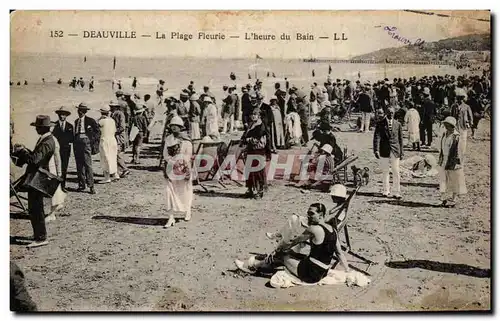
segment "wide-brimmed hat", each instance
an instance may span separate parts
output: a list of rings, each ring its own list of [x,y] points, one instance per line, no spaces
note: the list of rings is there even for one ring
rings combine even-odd
[[[426,86],[423,90],[423,94],[426,95],[430,95],[430,89],[427,87]]]
[[[326,144],[322,146],[321,149],[322,150],[331,155],[333,151],[333,149],[331,145],[327,144]]]
[[[207,96],[204,97],[203,102],[208,102],[212,103],[213,102],[211,97],[207,95]]]
[[[344,185],[340,184],[334,184],[330,190],[330,196],[340,197],[343,198],[347,198],[347,189]]]
[[[189,99],[189,100],[194,101],[195,101],[199,100],[199,95],[195,93],[193,94],[192,94],[190,98]]]
[[[187,92],[183,91],[180,93],[180,97],[187,97],[185,98],[189,97],[189,94]]]
[[[329,100],[325,100],[323,103],[323,107],[331,107],[331,102]]]
[[[30,124],[31,126],[40,127],[49,127],[54,125],[55,124],[51,122],[50,117],[51,116],[45,115],[37,115],[36,118],[35,122],[33,122]]]
[[[83,102],[81,103],[77,106],[76,107],[76,108],[81,110],[85,110],[87,111],[91,109],[87,106],[87,104]]]
[[[339,106],[340,105],[338,101],[339,100],[334,99],[331,103],[332,106]]]
[[[136,114],[138,114],[145,111],[145,109],[144,108],[141,108],[137,109],[133,112]]]
[[[119,90],[117,91],[116,91],[115,95],[118,96],[119,96],[123,95],[123,91]]]
[[[278,101],[278,100],[277,96],[274,95],[269,98],[269,99],[270,104],[273,100]]]
[[[449,116],[447,117],[446,117],[444,121],[441,123],[446,124],[448,124],[454,127],[456,127],[456,119],[454,117],[450,116]]]
[[[171,120],[169,124],[169,127],[173,125],[174,125],[180,126],[182,130],[184,127],[184,123],[181,117],[178,116],[174,116]]]
[[[105,106],[104,106],[100,108],[100,112],[105,113],[109,113],[110,111],[110,107],[111,106],[107,105]]]
[[[57,114],[64,114],[68,116],[72,113],[70,111],[65,108],[67,107],[62,106],[54,112]]]

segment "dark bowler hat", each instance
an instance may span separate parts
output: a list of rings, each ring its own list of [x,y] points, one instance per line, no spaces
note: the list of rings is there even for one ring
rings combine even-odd
[[[81,103],[76,107],[78,109],[85,110],[87,111],[91,109],[87,106],[87,104],[83,102]]]
[[[40,127],[49,127],[54,125],[55,124],[51,122],[50,117],[51,116],[45,115],[37,115],[35,122],[33,122],[30,124],[31,126]]]
[[[57,114],[61,114],[69,116],[72,113],[68,110],[63,106],[62,106],[54,112]]]

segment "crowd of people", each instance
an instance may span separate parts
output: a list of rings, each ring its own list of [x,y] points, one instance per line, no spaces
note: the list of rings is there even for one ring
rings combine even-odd
[[[48,244],[45,222],[55,218],[55,213],[61,208],[67,193],[66,179],[72,144],[78,176],[78,192],[84,192],[88,186],[90,194],[96,194],[91,156],[99,154],[105,184],[124,178],[131,173],[124,159],[124,152],[132,146],[132,164],[141,164],[141,145],[148,141],[151,130],[158,120],[164,124],[160,148],[160,164],[166,183],[166,201],[169,218],[165,228],[175,225],[174,212],[182,212],[186,221],[190,221],[193,196],[193,142],[198,141],[205,142],[222,141],[221,134],[241,131],[240,146],[244,149],[245,157],[262,156],[268,160],[273,153],[296,146],[306,146],[310,139],[308,131],[312,130],[311,139],[318,145],[318,153],[308,166],[314,172],[319,162],[327,165],[321,170],[329,172],[346,157],[337,143],[335,122],[349,121],[352,113],[359,112],[358,126],[359,132],[366,133],[373,129],[373,154],[381,162],[383,189],[382,196],[401,199],[399,163],[404,154],[403,130],[408,130],[408,145],[415,151],[432,145],[434,134],[434,123],[439,122],[438,140],[441,204],[447,207],[455,206],[458,196],[466,193],[464,170],[468,130],[472,129],[473,138],[492,96],[491,74],[484,71],[482,76],[424,76],[420,78],[382,80],[372,83],[328,78],[322,87],[315,82],[308,91],[289,85],[288,80],[283,91],[279,82],[274,85],[275,93],[268,98],[260,80],[242,87],[240,97],[236,85],[223,86],[224,96],[219,102],[206,85],[198,94],[193,81],[177,96],[162,97],[167,90],[163,81],[158,84],[156,102],[149,95],[140,96],[120,89],[115,92],[115,99],[100,108],[101,117],[96,120],[86,115],[91,108],[84,102],[75,107],[78,117],[72,125],[66,119],[72,112],[68,107],[62,107],[54,111],[58,118],[54,123],[48,115],[38,115],[32,125],[40,137],[33,150],[11,142],[11,155],[16,157],[18,167],[27,164],[26,174],[32,174],[42,169],[60,177],[62,182],[52,198],[52,211],[46,217],[43,205],[44,194],[37,190],[28,190],[28,208],[35,238],[28,248],[42,246]],[[295,275],[307,282],[316,282],[326,274],[334,255],[345,264],[336,235],[339,211],[330,218],[324,204],[311,204],[304,234],[280,247],[277,251],[259,260],[254,257],[248,262],[237,261],[238,268],[252,272],[261,269],[284,265]],[[246,178],[246,196],[257,199],[262,198],[267,189],[266,173],[263,169],[251,172]],[[331,193],[338,208],[346,198],[345,186],[339,185],[334,176],[328,181],[308,181],[305,185],[318,187]],[[289,256],[291,247],[308,240],[312,241],[311,253],[307,258],[298,259]],[[166,109],[165,115],[158,115],[155,111],[160,105]],[[83,80],[72,80],[75,87],[84,85]],[[389,182],[391,171],[393,181],[392,190]],[[138,84],[134,77],[134,89]]]

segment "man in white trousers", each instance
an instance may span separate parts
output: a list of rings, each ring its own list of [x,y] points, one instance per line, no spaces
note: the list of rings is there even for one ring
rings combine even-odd
[[[394,108],[391,107],[387,109],[386,116],[377,123],[374,134],[373,145],[374,154],[377,159],[381,159],[381,167],[383,171],[383,195],[388,198],[391,194],[389,180],[389,176],[390,170],[392,170],[393,178],[393,182],[392,191],[396,199],[401,199],[400,184],[400,160],[403,156],[403,143],[402,126],[398,121],[394,119]]]

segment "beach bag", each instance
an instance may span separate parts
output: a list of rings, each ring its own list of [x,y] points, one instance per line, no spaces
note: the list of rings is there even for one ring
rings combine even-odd
[[[38,168],[36,172],[29,172],[23,175],[20,186],[19,191],[22,192],[36,191],[42,194],[48,198],[52,198],[60,184],[63,180],[58,176],[51,173],[47,170],[42,168]]]

